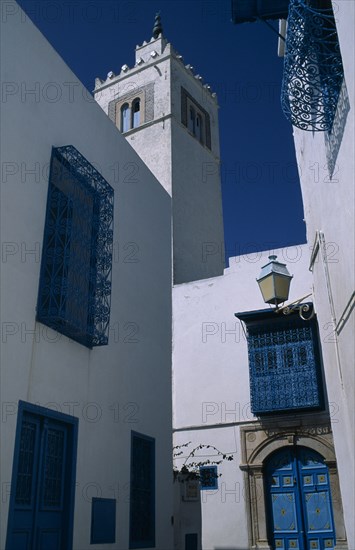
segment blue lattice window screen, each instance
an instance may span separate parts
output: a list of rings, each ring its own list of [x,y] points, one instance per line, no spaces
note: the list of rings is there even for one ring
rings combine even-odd
[[[199,470],[200,480],[200,486],[201,490],[214,490],[218,489],[218,479],[217,466],[201,466]]]
[[[288,323],[273,323],[269,325],[261,325],[248,328],[248,344],[250,379],[251,401],[251,409],[254,414],[258,414],[299,409],[322,408],[322,396],[319,357],[317,347],[317,334],[315,324],[303,321],[303,325]]]
[[[53,148],[52,154],[47,203],[37,314],[37,320],[89,347],[108,344],[108,335],[110,312],[113,232],[113,189],[92,165],[72,146]]]
[[[284,72],[281,96],[282,109],[287,119],[294,125],[304,130],[315,131],[331,131],[336,112],[343,79],[343,67],[334,16],[330,0],[290,0],[284,64]]]

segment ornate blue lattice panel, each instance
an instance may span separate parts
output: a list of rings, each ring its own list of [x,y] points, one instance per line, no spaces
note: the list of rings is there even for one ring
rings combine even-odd
[[[28,421],[24,421],[22,425],[20,443],[18,468],[16,488],[16,495],[15,500],[17,506],[31,506],[33,497],[34,475],[34,466],[35,460],[36,442],[38,430],[38,423]]]
[[[294,125],[301,129],[311,131],[331,131],[336,111],[343,78],[343,68],[336,27],[331,2],[327,0],[318,7],[320,3],[315,0],[290,0],[284,64],[284,72],[281,96],[282,109],[287,119]]]
[[[110,312],[113,233],[113,189],[95,168],[72,146],[53,148],[52,153],[47,205],[37,312],[37,320],[89,347],[104,345],[108,343],[108,336]]]
[[[251,402],[251,409],[254,414],[259,414],[298,409],[318,408],[322,406],[322,396],[317,339],[316,325],[312,322],[297,321],[293,322],[281,320],[260,325],[248,326],[248,343],[250,378]]]
[[[66,430],[49,428],[46,433],[46,441],[44,453],[44,481],[43,500],[42,505],[47,508],[54,508],[58,509],[62,507],[64,483],[63,484],[65,454],[66,436]]]

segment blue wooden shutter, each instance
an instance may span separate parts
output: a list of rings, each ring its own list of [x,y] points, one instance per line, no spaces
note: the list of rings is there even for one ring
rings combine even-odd
[[[150,548],[155,546],[155,439],[143,435],[132,431],[131,454],[131,474],[130,497],[130,548]]]

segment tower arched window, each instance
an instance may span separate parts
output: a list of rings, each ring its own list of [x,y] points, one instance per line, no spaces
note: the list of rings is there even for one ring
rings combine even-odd
[[[188,128],[190,132],[194,135],[195,135],[195,117],[196,115],[195,110],[191,105],[189,109],[188,124]]]
[[[131,116],[130,117],[131,112],[131,109],[128,103],[125,103],[121,108],[121,131],[124,132],[130,130],[131,126],[130,122]]]
[[[195,130],[194,134],[198,140],[202,143],[203,143],[203,129],[202,127],[203,123],[201,115],[198,113],[196,114],[195,125]]]
[[[187,129],[192,136],[202,145],[210,149],[211,149],[211,134],[210,115],[182,86],[181,91],[181,122]]]
[[[140,98],[136,98],[132,103],[132,128],[137,128],[140,124],[141,111],[140,102]]]

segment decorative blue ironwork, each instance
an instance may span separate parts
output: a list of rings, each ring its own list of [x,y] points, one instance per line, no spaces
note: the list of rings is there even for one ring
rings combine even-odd
[[[331,133],[326,132],[324,135],[325,139],[327,162],[330,180],[331,178],[332,180],[333,174],[337,172],[336,163],[346,124],[347,117],[350,110],[350,103],[345,80],[343,80],[342,86],[340,91],[336,114],[334,119]]]
[[[281,96],[282,109],[287,119],[294,125],[301,129],[311,131],[331,131],[336,111],[343,78],[343,68],[336,27],[332,8],[330,0],[322,3],[322,7],[318,7],[319,2],[315,0],[290,0],[284,64],[284,73]]]
[[[66,434],[65,430],[57,429],[47,429],[44,456],[44,478],[43,507],[60,508],[62,505],[63,490],[64,488],[63,482],[65,454],[65,439]]]
[[[20,442],[19,457],[16,488],[16,505],[29,506],[32,504],[33,493],[34,461],[35,461],[35,448],[38,425],[34,422],[30,422],[24,421],[22,425]]]
[[[40,281],[37,314],[37,320],[89,347],[104,345],[108,344],[108,335],[110,311],[113,233],[113,189],[92,165],[71,145],[58,148],[53,148],[51,162]]]
[[[253,413],[258,414],[299,409],[318,408],[322,407],[322,396],[319,369],[318,353],[316,351],[316,326],[310,321],[305,325],[295,321],[288,323],[278,321],[266,324],[248,327],[248,342],[251,398],[251,409]]]

